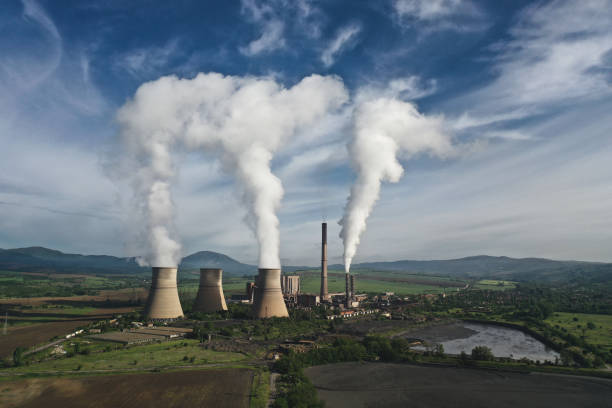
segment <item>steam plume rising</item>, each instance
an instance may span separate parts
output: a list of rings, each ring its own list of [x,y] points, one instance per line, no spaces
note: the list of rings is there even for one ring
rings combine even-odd
[[[172,147],[179,142],[189,149],[200,149],[216,153],[222,162],[224,170],[234,175],[247,211],[247,223],[255,233],[259,246],[259,268],[280,268],[278,219],[276,215],[283,195],[282,183],[271,171],[270,163],[275,153],[285,141],[299,130],[311,125],[329,111],[342,105],[348,98],[341,80],[335,77],[309,76],[290,88],[285,88],[272,79],[266,78],[224,76],[216,73],[201,74],[192,79],[180,79],[174,76],[164,77],[140,86],[133,101],[127,103],[118,114],[123,138],[133,161],[140,163],[133,183],[137,202],[144,203],[142,211],[147,221],[147,233],[150,249],[147,261],[156,265],[173,266],[178,262],[180,247],[171,234],[173,208],[170,193],[170,184],[174,174],[171,156]],[[157,263],[172,260],[173,264]]]
[[[274,154],[286,139],[293,135],[297,129],[310,125],[329,111],[338,107],[346,101],[347,95],[342,82],[335,77],[309,76],[287,90],[271,79],[257,78],[224,77],[216,74],[199,75],[194,80],[209,91],[203,93],[187,132],[187,141],[189,146],[219,151],[225,170],[234,174],[242,194],[243,201],[248,211],[247,222],[256,235],[259,245],[259,268],[280,268],[278,219],[276,215],[283,195],[282,182],[271,172],[270,163]]]
[[[133,194],[133,206],[136,213],[135,225],[146,242],[145,253],[139,260],[140,264],[165,267],[176,267],[180,260],[180,245],[173,233],[174,217],[170,186],[175,173],[172,158],[172,149],[180,130],[180,126],[174,119],[176,112],[167,108],[170,104],[163,105],[154,103],[164,94],[157,87],[148,82],[139,88],[133,100],[129,101],[119,110],[117,118],[121,129],[120,134],[122,145],[124,171],[131,183]]]
[[[400,152],[408,158],[422,152],[443,157],[452,153],[451,139],[442,131],[442,119],[438,117],[427,117],[419,113],[413,104],[393,98],[379,97],[359,104],[354,113],[353,137],[348,147],[352,165],[357,173],[357,178],[351,189],[343,216],[339,223],[342,227],[340,234],[344,245],[344,260],[346,273],[350,272],[350,267],[362,234],[366,228],[366,221],[379,197],[381,183],[385,181],[397,183],[403,174],[403,168],[396,157]]]

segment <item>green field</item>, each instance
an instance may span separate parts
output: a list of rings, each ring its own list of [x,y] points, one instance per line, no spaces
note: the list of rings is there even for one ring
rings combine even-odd
[[[418,284],[406,282],[394,282],[378,280],[362,279],[357,274],[355,284],[357,293],[374,293],[393,292],[397,295],[422,294],[429,293],[440,293],[445,292],[445,288],[438,286]],[[302,275],[300,281],[301,291],[305,293],[318,293],[320,290],[320,277],[312,275]],[[328,288],[329,292],[343,292],[345,289],[345,278],[336,276],[328,276]]]
[[[485,280],[487,279],[476,282],[475,287],[480,289],[497,290],[514,289],[517,283],[512,281],[496,280]]]
[[[571,313],[555,312],[552,316],[544,321],[552,326],[558,326],[562,329],[564,328],[570,333],[578,337],[584,336],[585,340],[589,343],[594,345],[608,347],[612,348],[612,315],[587,314],[577,313]]]
[[[245,355],[239,353],[217,352],[205,349],[199,345],[199,341],[191,339],[186,339],[153,344],[118,347],[116,343],[92,342],[85,339],[79,339],[72,342],[64,342],[64,348],[68,351],[74,350],[74,344],[79,343],[81,350],[89,348],[91,354],[77,354],[72,357],[55,359],[28,366],[17,367],[13,369],[17,372],[63,371],[68,372],[78,371],[101,370],[149,369],[160,367],[199,365],[203,364],[237,362],[246,359]],[[99,352],[107,347],[114,348],[110,351]]]
[[[98,294],[100,290],[114,290],[128,288],[136,288],[142,286],[142,277],[130,276],[111,276],[107,277],[101,276],[71,275],[32,273],[26,273],[2,270],[0,273],[0,298],[39,297],[60,297],[90,295],[94,295]]]

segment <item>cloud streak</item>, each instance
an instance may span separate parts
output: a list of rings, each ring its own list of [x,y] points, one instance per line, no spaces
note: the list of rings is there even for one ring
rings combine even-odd
[[[271,52],[285,47],[284,30],[284,23],[278,17],[274,8],[274,5],[266,4],[259,5],[255,0],[241,0],[243,14],[248,15],[250,19],[261,27],[261,34],[257,39],[253,40],[247,45],[239,48],[239,51],[243,54],[251,57],[259,54]]]
[[[339,29],[336,35],[329,44],[323,51],[321,55],[321,60],[326,67],[329,67],[333,65],[340,54],[355,45],[355,40],[361,30],[361,26],[356,24],[352,24]]]

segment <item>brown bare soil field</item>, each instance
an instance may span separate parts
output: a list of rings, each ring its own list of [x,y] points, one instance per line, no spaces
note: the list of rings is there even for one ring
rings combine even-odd
[[[126,289],[112,290],[101,290],[98,295],[73,296],[67,297],[45,297],[23,298],[12,298],[0,299],[0,305],[18,305],[37,306],[46,303],[81,304],[86,303],[94,304],[109,301],[117,302],[128,301],[134,297],[139,298],[146,299],[148,295],[148,289],[140,288],[135,289],[127,288]]]
[[[103,291],[97,296],[19,298],[1,299],[0,304],[9,310],[9,322],[20,322],[18,326],[9,327],[6,335],[0,335],[0,358],[11,356],[14,350],[19,346],[28,348],[46,343],[56,336],[63,336],[72,332],[78,327],[85,326],[94,321],[108,319],[114,314],[131,312],[138,307],[132,306],[121,306],[121,302],[129,301],[135,295],[131,288],[126,290]],[[78,307],[89,306],[97,309],[85,314],[62,314],[62,309],[35,309],[44,304],[59,304]],[[146,299],[147,291],[143,289],[139,295]],[[21,306],[33,307],[33,310],[20,310]],[[109,305],[107,299],[111,301]]]
[[[560,375],[515,373],[499,371],[444,367],[426,367],[398,364],[368,363],[342,363],[308,368],[305,372],[317,389],[319,397],[329,406],[335,408],[384,407],[406,407],[423,408],[427,407],[514,408],[518,407],[529,408],[571,408],[580,407],[599,408],[609,407],[612,399],[612,380],[595,378]]]
[[[74,331],[77,327],[86,325],[90,322],[86,320],[70,320],[66,321],[61,321],[36,324],[25,326],[10,327],[6,335],[0,335],[0,358],[4,358],[12,355],[13,351],[19,346],[28,348],[37,345],[45,343],[55,336],[62,336]]]
[[[0,407],[43,407],[48,408],[95,407],[146,407],[150,408],[191,407],[248,407],[252,376],[252,371],[247,369],[213,369],[209,370],[173,372],[50,379],[31,379],[0,383]]]

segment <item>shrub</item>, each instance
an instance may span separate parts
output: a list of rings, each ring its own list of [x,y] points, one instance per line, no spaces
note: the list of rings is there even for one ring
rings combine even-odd
[[[472,349],[471,354],[472,359],[477,360],[485,361],[489,361],[494,359],[494,356],[490,348],[486,346],[477,346]]]

